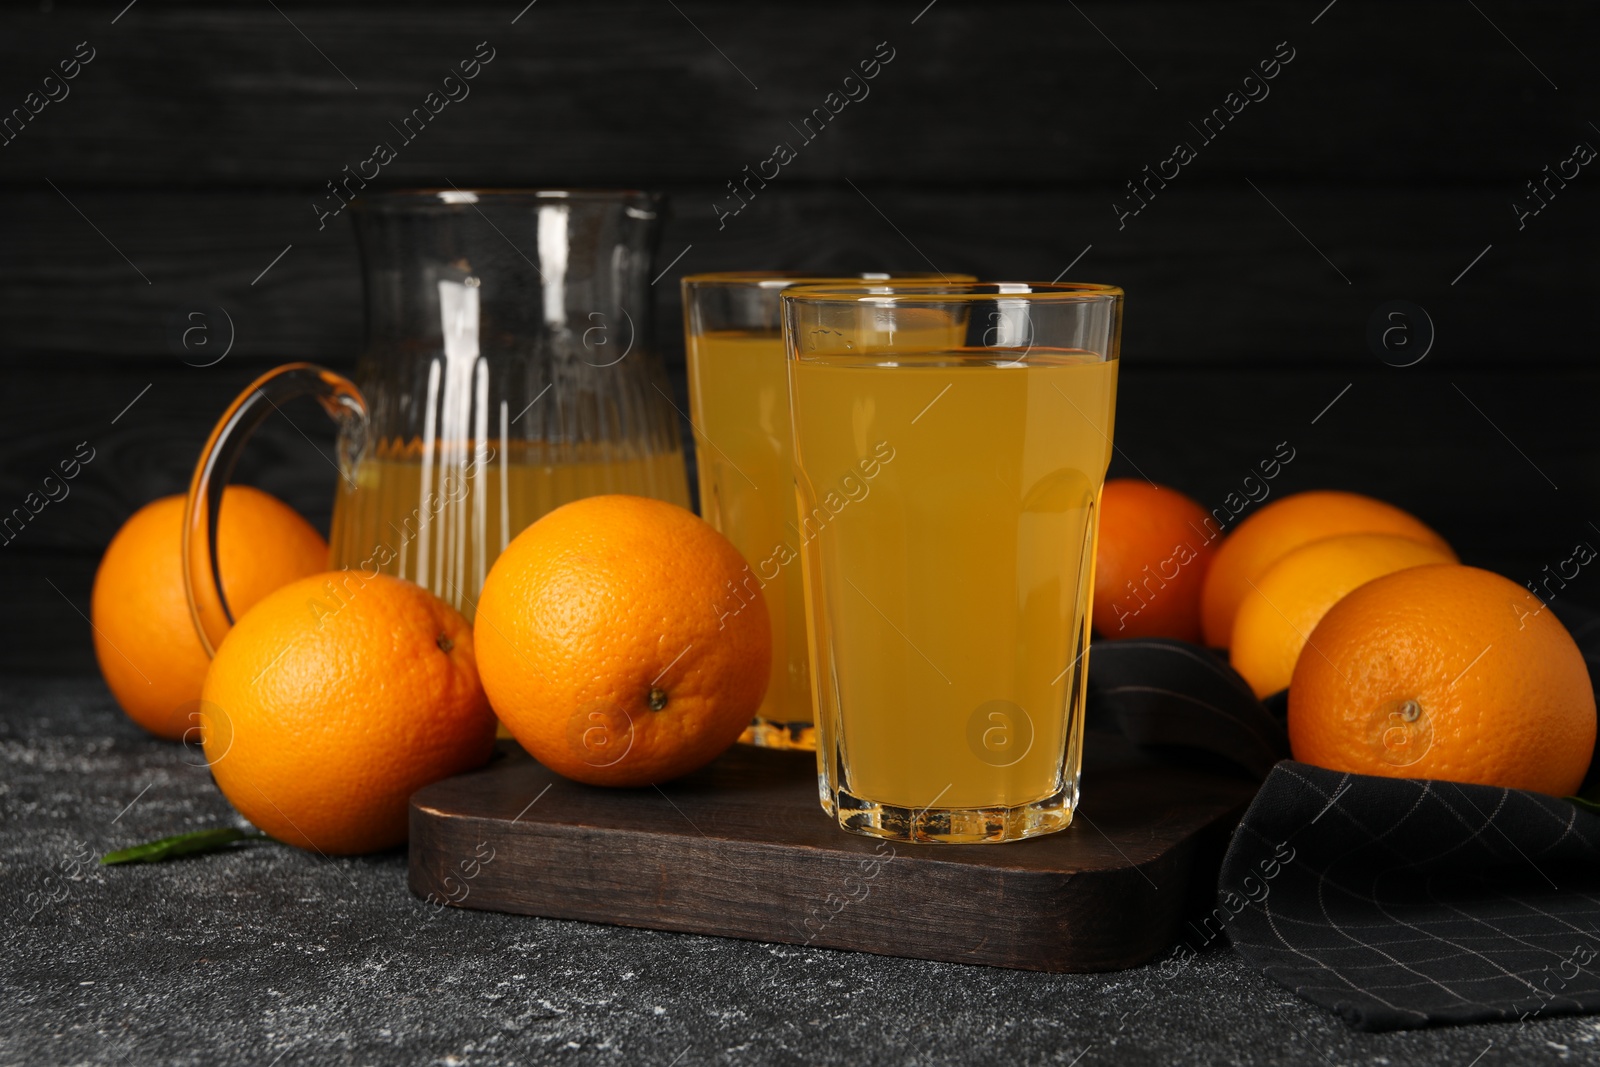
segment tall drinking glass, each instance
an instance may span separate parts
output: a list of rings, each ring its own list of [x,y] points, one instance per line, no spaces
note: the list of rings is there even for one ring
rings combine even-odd
[[[1056,831],[1069,825],[1078,799],[1081,737],[1098,505],[1110,457],[1123,295],[1118,288],[1081,284],[891,283],[793,288],[782,295],[791,395],[802,562],[817,709],[821,802],[846,830],[899,840],[956,843],[1008,841]]]
[[[696,438],[702,516],[741,550],[752,568],[747,583],[764,591],[773,628],[771,679],[764,702],[741,741],[767,747],[814,750],[813,710],[799,551],[801,535],[793,490],[792,439],[779,300],[781,290],[803,282],[847,284],[867,280],[939,278],[937,274],[868,274],[834,277],[772,271],[711,273],[687,276],[682,281],[691,411]]]

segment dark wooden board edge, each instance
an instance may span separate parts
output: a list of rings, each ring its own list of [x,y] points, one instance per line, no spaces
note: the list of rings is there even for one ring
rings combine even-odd
[[[1174,942],[1186,916],[1210,903],[1225,842],[1250,799],[1242,788],[1236,805],[1220,807],[1197,830],[1141,865],[1074,873],[996,868],[940,861],[940,847],[874,843],[871,851],[801,848],[776,842],[723,840],[607,827],[486,818],[444,811],[413,798],[408,886],[415,894],[436,904],[668,931],[868,952],[885,955],[1050,972],[1110,971],[1146,963]],[[601,875],[613,876],[602,894],[594,884]]]

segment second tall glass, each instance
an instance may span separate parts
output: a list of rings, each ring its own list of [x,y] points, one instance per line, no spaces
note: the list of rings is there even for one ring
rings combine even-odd
[[[748,582],[763,590],[772,623],[772,667],[766,699],[742,741],[766,747],[809,749],[816,748],[799,549],[804,536],[797,513],[793,488],[791,426],[779,302],[780,291],[795,284],[942,277],[916,274],[866,274],[844,277],[784,272],[723,272],[686,276],[682,282],[691,409],[695,435],[702,515],[742,552],[752,568]],[[740,590],[729,590],[729,610],[739,603]]]

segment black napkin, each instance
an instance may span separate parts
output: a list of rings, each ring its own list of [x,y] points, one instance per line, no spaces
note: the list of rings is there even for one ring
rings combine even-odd
[[[1359,1030],[1380,1030],[1600,1011],[1600,818],[1559,798],[1523,791],[1445,782],[1349,775],[1286,760],[1273,770],[1235,834],[1221,869],[1216,920],[1248,961],[1285,987],[1337,1013]]]
[[[1335,1011],[1357,1029],[1379,1030],[1600,1011],[1600,817],[1562,799],[1518,790],[1337,773],[1288,760],[1283,693],[1261,702],[1221,657],[1203,648],[1163,639],[1096,643],[1090,655],[1089,716],[1091,724],[1116,728],[1144,746],[1201,754],[1266,779],[1235,834],[1222,866],[1215,910],[1199,922],[1197,938],[1209,941],[1224,932],[1246,960],[1295,993]],[[1600,615],[1566,604],[1561,615],[1591,664],[1600,664]]]
[[[1119,731],[1143,747],[1211,754],[1258,779],[1265,777],[1276,762],[1290,755],[1282,711],[1275,713],[1255,697],[1249,685],[1217,654],[1202,647],[1173,640],[1152,638],[1094,642],[1090,651],[1087,696],[1087,726]]]

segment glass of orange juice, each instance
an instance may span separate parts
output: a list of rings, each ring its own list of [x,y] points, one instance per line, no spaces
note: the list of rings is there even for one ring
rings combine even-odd
[[[863,274],[845,277],[772,271],[704,273],[682,279],[688,372],[702,515],[745,555],[751,569],[745,585],[763,590],[772,624],[772,666],[766,698],[742,740],[759,746],[808,750],[816,748],[799,550],[803,534],[795,507],[787,377],[781,329],[779,295],[788,286],[808,282],[951,278],[965,281],[968,276],[928,274]],[[748,592],[732,590],[725,604],[730,611],[749,598]]]
[[[1114,287],[1084,284],[895,282],[795,287],[782,295],[791,402],[801,561],[818,720],[819,784],[823,804],[845,830],[898,840],[955,843],[1009,841],[1056,831],[1069,825],[1077,800],[1098,504],[1111,453],[1123,294]]]

